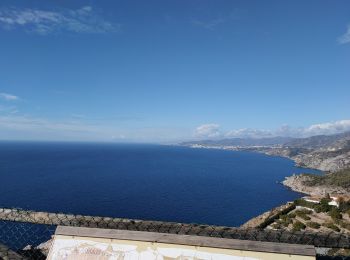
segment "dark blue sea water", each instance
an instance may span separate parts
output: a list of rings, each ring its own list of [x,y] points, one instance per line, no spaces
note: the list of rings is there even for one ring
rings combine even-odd
[[[302,196],[277,183],[289,175],[300,172],[317,172],[312,170],[296,168],[291,160],[255,153],[205,149],[194,149],[175,146],[110,144],[3,142],[0,146],[0,207],[17,207],[34,210],[142,219],[171,221],[236,226],[265,211],[281,204]]]

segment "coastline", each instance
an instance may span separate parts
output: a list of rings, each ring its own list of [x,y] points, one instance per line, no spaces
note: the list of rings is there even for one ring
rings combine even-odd
[[[270,156],[281,157],[289,159],[295,163],[295,167],[307,169],[319,170],[324,174],[328,171],[331,175],[339,165],[335,168],[332,168],[332,160],[326,159],[328,160],[323,161],[316,157],[314,161],[309,155],[291,155],[288,150],[281,147],[245,147],[223,146],[214,146],[192,145],[191,148],[215,149],[219,149],[233,151],[242,151],[260,153]],[[308,185],[307,182],[312,180],[312,175],[303,173],[299,174],[294,174],[290,176],[286,176],[284,180],[279,183],[295,192],[310,196],[323,197],[329,194],[346,195],[350,193],[350,190],[338,186],[324,185]],[[295,204],[291,202],[287,202],[287,203],[269,210],[257,216],[250,219],[240,226],[242,228],[264,228],[264,224],[279,217],[279,216],[293,207],[290,206]]]
[[[329,194],[338,194],[340,195],[349,194],[349,191],[341,187],[320,185],[312,186],[305,185],[304,182],[309,181],[311,180],[310,176],[309,176],[302,174],[298,175],[294,174],[292,176],[286,177],[284,181],[282,181],[282,184],[287,187],[288,187],[294,191],[310,195],[311,196],[324,196],[328,193]]]

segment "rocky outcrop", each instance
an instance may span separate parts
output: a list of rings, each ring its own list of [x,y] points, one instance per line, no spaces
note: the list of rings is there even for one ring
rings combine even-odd
[[[285,214],[294,209],[295,207],[294,203],[288,202],[288,203],[272,209],[256,217],[251,219],[239,227],[242,228],[263,228],[269,224],[271,222],[272,222],[282,214]]]
[[[345,152],[339,155],[335,155],[325,152],[317,150],[307,154],[301,154],[290,158],[295,161],[297,166],[312,168],[317,169],[323,171],[332,172],[336,172],[350,167],[350,152]]]
[[[290,140],[278,138],[273,140],[260,139],[248,140],[233,140],[229,139],[210,141],[200,141],[183,143],[182,145],[199,147],[202,148],[210,148],[248,151],[259,152],[274,156],[280,156],[289,158],[295,161],[297,166],[316,169],[328,172],[336,172],[350,167],[350,132],[339,134],[326,136],[328,135],[315,136],[307,138],[291,139]]]
[[[327,186],[319,185],[314,186],[306,185],[305,182],[311,181],[312,176],[311,178],[310,176],[301,174],[302,175],[293,175],[289,177],[286,177],[284,181],[282,183],[286,186],[297,192],[299,192],[307,194],[314,196],[324,196],[328,193],[329,194],[349,194],[348,190],[341,187],[335,186]]]

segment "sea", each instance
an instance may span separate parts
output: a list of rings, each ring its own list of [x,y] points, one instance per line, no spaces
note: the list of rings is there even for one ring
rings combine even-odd
[[[294,167],[294,161],[285,158],[269,156],[260,153],[222,150],[216,149],[199,149],[170,145],[130,144],[78,143],[33,142],[0,142],[0,207],[26,209],[31,210],[126,218],[231,226],[238,226],[250,219],[272,208],[301,197],[302,194],[294,192],[279,183],[286,177],[298,172],[319,173],[315,170]]]

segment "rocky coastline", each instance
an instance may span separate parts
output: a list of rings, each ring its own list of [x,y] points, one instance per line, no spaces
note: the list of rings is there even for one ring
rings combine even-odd
[[[294,209],[295,207],[293,203],[291,202],[287,202],[287,203],[280,206],[274,208],[261,214],[260,215],[249,220],[239,227],[242,228],[263,228],[270,222],[279,217],[282,213],[286,213]]]
[[[290,148],[274,148],[272,147],[270,148],[261,149],[261,153],[262,152],[268,155],[285,157],[293,160],[298,167],[308,168],[315,169],[326,172],[336,172],[343,169],[350,167],[350,152],[340,153],[342,154],[332,154],[332,152],[326,151],[318,151],[318,150],[301,153],[294,154],[294,151]]]
[[[306,194],[313,196],[324,196],[328,193],[329,194],[349,194],[349,190],[346,189],[338,186],[331,186],[319,185],[313,186],[305,185],[305,182],[310,181],[311,177],[303,174],[297,175],[293,175],[285,178],[285,180],[281,183],[287,187],[288,187],[294,191]]]

